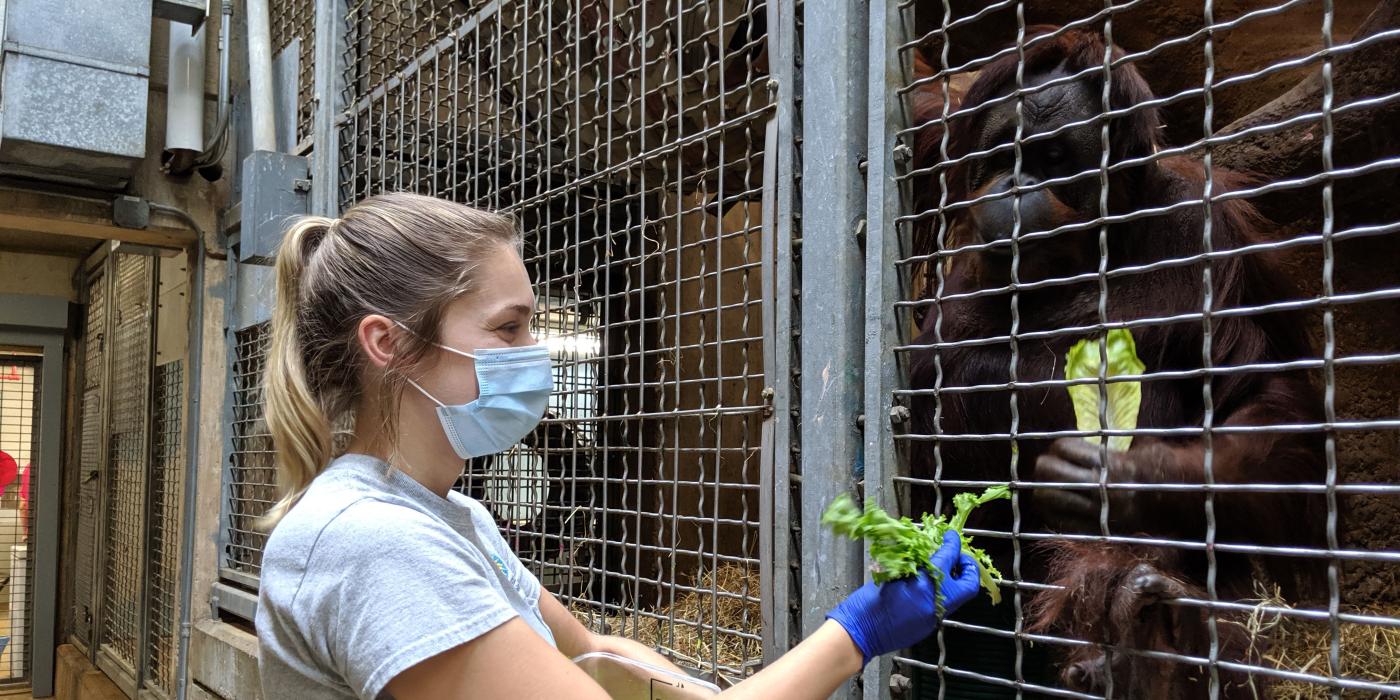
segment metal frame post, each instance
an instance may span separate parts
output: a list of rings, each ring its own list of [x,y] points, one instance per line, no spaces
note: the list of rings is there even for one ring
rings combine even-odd
[[[339,134],[336,119],[343,109],[344,97],[341,66],[345,43],[346,0],[315,0],[315,44],[313,53],[315,85],[314,89],[315,109],[313,124],[313,149],[311,155],[311,213],[324,216],[337,216],[339,212]]]
[[[106,559],[106,516],[108,504],[108,478],[110,470],[111,414],[111,387],[115,330],[115,311],[117,283],[116,254],[109,251],[102,262],[103,270],[101,284],[107,285],[104,294],[108,304],[103,325],[103,377],[102,381],[103,397],[100,413],[100,450],[96,510],[94,516],[95,561],[93,577],[92,604],[93,618],[89,648],[89,660],[96,666],[106,627],[104,598]]]
[[[803,634],[809,634],[824,622],[825,614],[862,582],[863,548],[820,527],[821,511],[860,478],[862,451],[860,415],[863,410],[864,259],[859,241],[864,224],[867,195],[860,165],[866,153],[867,60],[866,3],[849,0],[830,4],[804,16],[803,115],[802,209],[803,215],[801,336],[821,343],[819,348],[809,343],[801,357],[801,502],[803,571],[807,573],[802,592]],[[843,694],[853,698],[856,686],[848,684]]]
[[[220,512],[216,539],[216,581],[221,580],[228,566],[229,526],[232,515],[230,507],[233,495],[232,458],[234,451],[235,385],[232,377],[236,373],[237,353],[236,332],[239,328],[240,319],[238,297],[240,265],[236,262],[231,244],[230,253],[225,276],[223,293],[225,302],[222,332],[227,370],[223,392],[221,443]],[[211,616],[217,617],[219,608],[216,594],[210,593]]]
[[[179,621],[174,693],[177,700],[183,700],[187,697],[189,648],[191,638],[195,545],[195,532],[197,521],[197,488],[201,432],[202,367],[204,348],[204,307],[210,291],[205,288],[206,263],[205,236],[200,230],[195,247],[190,253],[190,284],[193,307],[189,316],[188,373],[184,389],[185,411],[185,464],[181,487],[181,530],[179,582]]]
[[[903,26],[899,3],[892,0],[871,0],[870,5],[869,40],[867,202],[868,231],[866,240],[865,337],[864,359],[865,377],[865,496],[891,512],[899,511],[894,482],[899,466],[895,437],[894,390],[903,385],[902,369],[893,349],[900,343],[898,317],[895,306],[901,297],[902,284],[895,264],[900,255],[899,231],[896,222],[901,204],[895,155],[904,118],[897,91],[905,76],[899,54]],[[867,666],[864,676],[864,698],[871,700],[888,697],[893,661],[886,655]]]
[[[140,528],[143,553],[139,560],[139,596],[143,604],[137,627],[137,646],[134,656],[136,688],[144,688],[148,676],[151,597],[150,573],[152,560],[151,549],[153,525],[153,500],[150,496],[153,469],[155,462],[153,433],[155,422],[153,414],[155,393],[156,362],[158,337],[161,258],[152,258],[148,304],[148,332],[146,358],[146,385],[142,432],[144,436],[143,454],[145,461],[142,487],[143,499]]]
[[[763,660],[771,664],[792,645],[793,599],[791,481],[793,431],[796,417],[793,411],[793,347],[798,337],[792,315],[793,296],[794,166],[797,137],[795,115],[796,64],[795,60],[796,8],[790,0],[776,0],[768,4],[768,41],[771,69],[770,96],[778,106],[765,132],[764,163],[762,276],[765,305],[763,353],[771,411],[765,421],[760,514],[760,555],[765,566],[761,579],[761,602],[764,636]]]

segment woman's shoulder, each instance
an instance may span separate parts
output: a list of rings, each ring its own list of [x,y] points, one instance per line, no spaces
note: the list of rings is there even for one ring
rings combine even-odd
[[[310,489],[275,527],[267,543],[267,553],[272,554],[282,550],[306,559],[316,550],[332,544],[339,550],[351,553],[401,541],[406,535],[443,530],[444,524],[408,503],[402,503],[383,495],[340,489]]]

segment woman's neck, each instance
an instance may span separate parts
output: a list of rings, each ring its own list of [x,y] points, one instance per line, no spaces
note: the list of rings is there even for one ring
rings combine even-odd
[[[398,423],[395,429],[397,440],[393,440],[384,428],[383,417],[375,402],[364,399],[357,408],[354,433],[348,448],[350,452],[374,457],[405,473],[431,491],[445,498],[464,470],[464,461],[456,456],[446,438],[435,412],[424,415],[407,401],[401,406]]]

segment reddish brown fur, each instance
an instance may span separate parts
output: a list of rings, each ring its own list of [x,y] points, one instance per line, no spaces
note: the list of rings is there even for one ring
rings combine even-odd
[[[1060,587],[1033,597],[1027,612],[1032,621],[1026,631],[1094,642],[1095,646],[1075,646],[1066,653],[1060,677],[1068,688],[1085,692],[1104,692],[1111,670],[1114,696],[1147,700],[1207,697],[1209,690],[1209,674],[1204,667],[1138,655],[1125,650],[1189,654],[1208,659],[1209,641],[1206,609],[1197,605],[1161,603],[1161,598],[1170,597],[1208,600],[1204,588],[1168,573],[1181,569],[1176,552],[1155,548],[1058,541],[1041,548],[1059,577],[1048,582]],[[1258,663],[1258,653],[1236,614],[1216,613],[1220,658]],[[1246,674],[1224,670],[1219,674],[1223,698],[1252,697]],[[1146,596],[1138,589],[1143,576],[1160,576],[1160,589]]]
[[[1058,550],[1029,551],[1022,569],[1023,577],[1065,583],[1067,592],[1038,600],[1031,610],[1035,627],[1105,642],[1205,656],[1198,619],[1147,605],[1131,625],[1109,605],[1122,589],[1124,575],[1142,560],[1197,594],[1207,574],[1204,555],[1104,545],[1086,550],[1063,544]],[[1322,483],[1325,471],[1320,434],[1261,432],[1213,436],[1213,472],[1218,483]],[[1214,426],[1255,426],[1320,422],[1321,397],[1306,375],[1299,372],[1254,372],[1219,376],[1211,381]],[[1217,542],[1320,547],[1324,530],[1320,498],[1295,494],[1220,493],[1214,497]],[[1314,356],[1295,313],[1218,317],[1213,321],[1210,360],[1213,366],[1283,362]],[[1108,227],[1109,269],[1201,254],[1204,211],[1197,205]],[[1200,312],[1203,266],[1194,264],[1108,280],[1107,317],[1112,322]],[[1200,161],[1175,156],[1110,176],[1110,214],[1163,207],[1203,196],[1206,177]],[[916,389],[1008,383],[1011,347],[1005,343],[940,349],[914,352],[910,377]],[[1011,424],[1010,397],[1004,390],[941,395],[942,425],[934,425],[935,397],[913,396],[914,432],[927,435],[1005,433]],[[910,455],[915,477],[933,478],[937,448],[942,479],[1010,480],[1012,455],[1007,441],[915,441]],[[1298,297],[1274,260],[1258,254],[1214,260],[1211,268],[1214,309],[1250,306]],[[1012,329],[1007,294],[943,302],[927,309],[916,344],[1002,336]],[[1099,322],[1097,282],[1021,292],[1018,297],[1019,333],[1091,325]],[[1217,555],[1218,594],[1226,600],[1248,596],[1256,563],[1293,597],[1310,588],[1320,573],[1311,560],[1274,556],[1257,560],[1224,552]],[[1149,372],[1202,368],[1203,323],[1193,321],[1134,328],[1138,352]],[[1139,428],[1176,428],[1203,425],[1202,379],[1144,381]],[[1202,494],[1159,493],[1140,497],[1153,516],[1143,534],[1200,541],[1207,535]],[[1064,65],[1073,72],[1103,64],[1103,38],[1090,32],[1071,31],[1024,51],[1028,67]],[[1019,433],[1074,429],[1075,421],[1064,387],[1018,390]],[[1212,248],[1224,251],[1264,240],[1264,223],[1246,200],[1234,199],[1211,204]],[[1204,481],[1204,451],[1201,439],[1137,437],[1129,454],[1167,455],[1171,480],[1194,484]],[[1017,379],[1023,383],[1062,378],[1064,353],[1080,336],[1018,342]],[[1110,123],[1112,162],[1156,152],[1158,112],[1145,108]],[[946,273],[945,294],[983,289],[1006,282],[1005,260],[971,253],[958,256]],[[1143,667],[1127,697],[1195,697],[1199,688],[1180,665],[1166,664],[1175,671]],[[963,111],[977,108],[1015,76],[1015,54],[986,65],[962,102]],[[1151,90],[1131,64],[1114,68],[1110,106],[1125,109],[1151,98]],[[950,159],[974,149],[976,112],[950,120]],[[1018,440],[1017,479],[1030,480],[1049,440]],[[1010,530],[1010,507],[998,502],[975,512],[971,527]],[[1212,174],[1215,195],[1242,188],[1246,178],[1217,168]],[[1022,499],[1022,531],[1045,531],[1031,498]],[[948,175],[948,202],[964,201],[969,194],[955,168]],[[915,509],[933,510],[931,489],[914,493]],[[915,156],[920,168],[936,164],[939,154],[924,147]],[[969,230],[964,209],[950,215],[950,231]],[[1237,644],[1221,646],[1224,658],[1242,658]],[[922,230],[922,250],[932,250],[932,231]],[[917,197],[937,203],[938,189]]]

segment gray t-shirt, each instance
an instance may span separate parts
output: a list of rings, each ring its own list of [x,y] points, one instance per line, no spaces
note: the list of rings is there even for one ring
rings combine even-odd
[[[508,547],[487,510],[480,503],[453,491],[446,500],[381,460],[362,455],[346,455],[331,463],[272,532],[264,552],[256,626],[260,643],[260,675],[265,700],[381,699],[389,697],[384,688],[393,677],[416,664],[477,637],[518,616],[554,645],[554,639],[539,613],[540,584]]]

